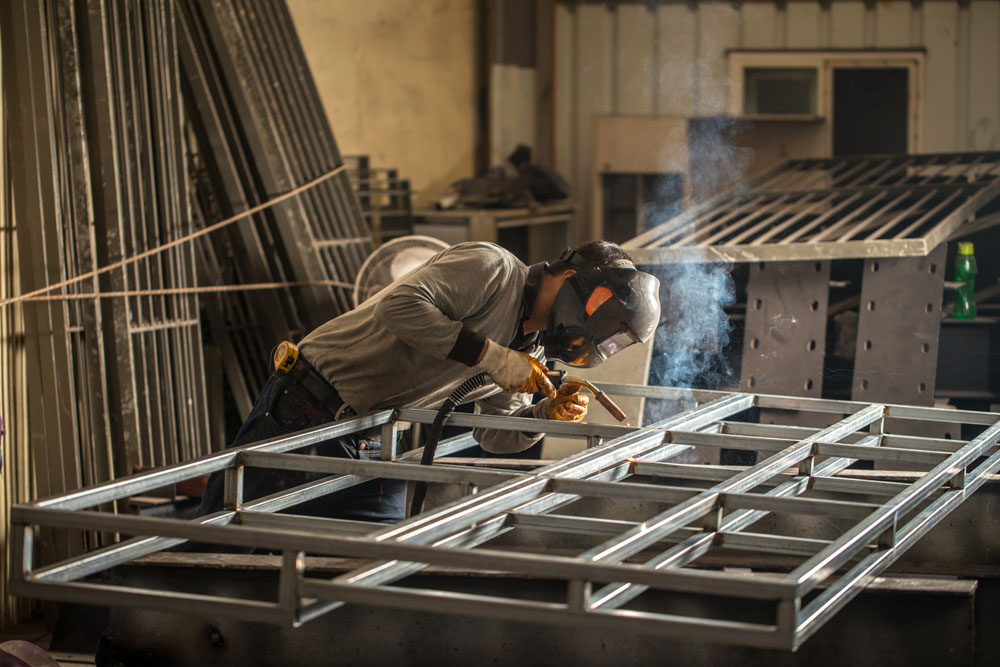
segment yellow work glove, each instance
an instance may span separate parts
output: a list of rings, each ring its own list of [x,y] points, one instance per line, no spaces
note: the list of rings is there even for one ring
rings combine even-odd
[[[546,399],[544,410],[546,418],[556,420],[573,422],[582,420],[586,415],[589,402],[589,397],[580,392],[582,385],[571,383],[564,383],[559,389],[555,398]]]
[[[482,369],[505,391],[512,393],[532,393],[540,391],[550,398],[556,398],[556,389],[546,375],[547,368],[536,359],[525,353],[512,350],[491,340],[487,339],[483,354],[476,366]]]

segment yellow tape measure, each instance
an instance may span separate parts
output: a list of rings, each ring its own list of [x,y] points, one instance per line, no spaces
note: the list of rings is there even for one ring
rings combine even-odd
[[[299,354],[299,349],[295,344],[288,341],[282,341],[275,350],[273,360],[275,370],[286,372],[290,371],[297,361]]]

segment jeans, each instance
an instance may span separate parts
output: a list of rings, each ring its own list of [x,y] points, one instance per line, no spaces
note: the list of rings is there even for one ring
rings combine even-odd
[[[333,421],[335,416],[329,408],[300,388],[287,373],[274,372],[263,388],[250,414],[239,431],[232,445],[236,447],[284,435]],[[385,522],[396,522],[405,518],[406,482],[402,480],[377,479],[288,508],[287,513],[332,518]],[[324,474],[246,467],[244,473],[244,502],[328,476]],[[380,460],[381,444],[376,431],[369,437],[364,434],[354,434],[325,441],[296,452],[316,455],[365,460]],[[204,515],[223,509],[224,471],[217,471],[209,477],[198,515]]]

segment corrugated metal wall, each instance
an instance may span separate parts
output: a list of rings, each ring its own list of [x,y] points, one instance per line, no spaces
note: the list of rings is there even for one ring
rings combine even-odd
[[[702,116],[725,113],[728,99],[727,49],[924,49],[926,53],[923,110],[923,150],[927,152],[997,149],[1000,142],[1000,0],[910,2],[902,0],[872,2],[839,0],[832,2],[558,2],[555,23],[555,166],[570,182],[582,207],[583,229],[587,228],[593,160],[594,116],[601,114],[636,114]]]

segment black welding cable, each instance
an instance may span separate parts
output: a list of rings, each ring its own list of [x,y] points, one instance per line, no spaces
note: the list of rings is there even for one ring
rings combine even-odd
[[[421,458],[421,465],[431,465],[446,422],[456,407],[469,393],[490,383],[492,379],[485,373],[481,373],[466,380],[448,396],[440,408],[427,434]],[[415,483],[410,510],[410,517],[422,512],[427,490],[427,482],[419,481]]]

